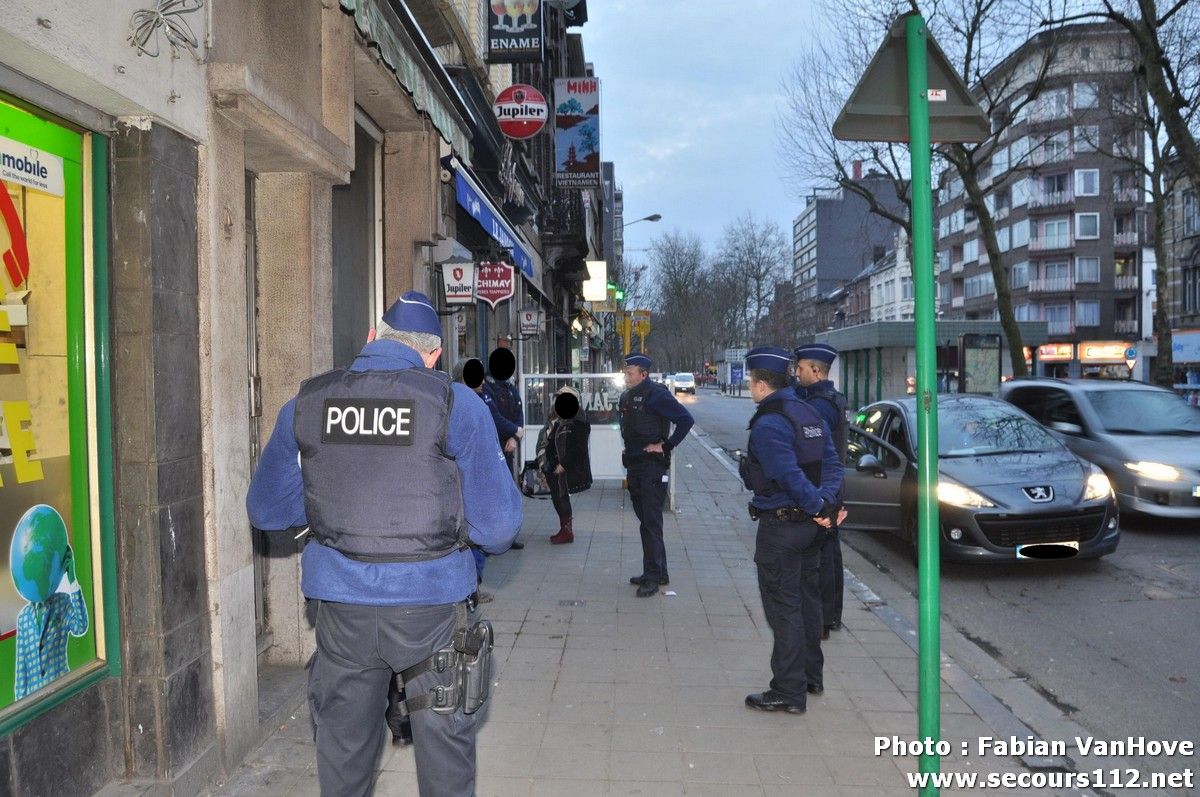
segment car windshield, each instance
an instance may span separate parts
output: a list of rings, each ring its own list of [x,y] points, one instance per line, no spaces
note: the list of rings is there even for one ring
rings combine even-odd
[[[1124,389],[1120,390],[1090,390],[1086,393],[1088,400],[1096,412],[1104,429],[1110,433],[1148,435],[1200,435],[1200,411],[1189,405],[1179,396],[1167,391],[1144,389]]]
[[[939,457],[963,457],[1051,451],[1060,450],[1061,444],[1043,427],[1014,409],[1001,404],[983,403],[978,404],[948,403],[939,406],[938,414]]]
[[[690,374],[675,375],[675,380],[681,383],[690,383],[694,381],[694,377]]]

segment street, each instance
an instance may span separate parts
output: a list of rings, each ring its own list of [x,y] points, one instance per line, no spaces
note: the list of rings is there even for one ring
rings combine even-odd
[[[1067,715],[1104,738],[1142,737],[1196,739],[1200,683],[1195,666],[1200,654],[1200,637],[1195,632],[1200,606],[1200,546],[1198,530],[1185,523],[1123,522],[1120,550],[1099,561],[1033,563],[997,566],[943,565],[941,603],[944,620],[982,647],[1009,669],[1022,676]],[[905,544],[896,537],[847,531],[844,541],[879,569],[858,575],[882,597],[899,606],[916,596],[917,578]],[[697,397],[680,397],[714,443],[730,451],[745,447],[752,402],[702,389]]]

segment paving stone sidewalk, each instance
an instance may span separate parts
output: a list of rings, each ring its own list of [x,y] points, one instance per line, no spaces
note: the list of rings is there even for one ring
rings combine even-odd
[[[525,549],[489,559],[484,582],[497,599],[483,608],[497,630],[497,683],[478,732],[478,795],[800,795],[882,797],[910,794],[903,772],[916,770],[916,760],[874,755],[877,735],[916,737],[916,660],[911,648],[848,591],[843,629],[825,643],[825,694],[810,699],[806,715],[766,714],[745,708],[743,698],[768,684],[771,634],[764,621],[752,559],[754,526],[745,515],[746,494],[730,471],[694,435],[677,451],[677,512],[666,517],[666,541],[671,570],[670,592],[638,600],[627,578],[641,569],[638,524],[619,483],[602,484],[574,498],[576,541],[571,545],[551,546],[547,539],[558,527],[549,501],[526,499]],[[318,791],[307,707],[300,706],[217,792],[222,795],[316,795]],[[378,765],[377,795],[416,795],[412,748],[387,746]],[[942,688],[943,734],[955,743],[995,734],[946,684]],[[943,771],[1020,771],[1021,762],[1010,758],[979,760],[954,755],[943,760]]]

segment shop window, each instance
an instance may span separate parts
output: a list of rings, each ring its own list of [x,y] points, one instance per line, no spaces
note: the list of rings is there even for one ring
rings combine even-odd
[[[61,687],[105,669],[95,663],[105,655],[105,628],[112,627],[112,612],[104,612],[105,568],[101,530],[101,502],[110,507],[111,485],[98,479],[95,468],[102,452],[89,452],[89,439],[99,439],[95,395],[107,383],[92,368],[108,358],[90,356],[88,331],[95,318],[85,296],[106,302],[107,287],[94,285],[83,265],[95,258],[98,272],[104,265],[104,251],[91,248],[91,231],[105,228],[104,204],[84,195],[85,182],[104,192],[105,178],[92,180],[92,139],[0,100],[0,264],[0,551],[8,558],[0,580],[0,725],[22,720],[25,706],[42,711]]]

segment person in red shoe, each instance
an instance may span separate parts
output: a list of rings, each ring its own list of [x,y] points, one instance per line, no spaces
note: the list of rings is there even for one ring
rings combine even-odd
[[[550,538],[552,544],[573,543],[573,513],[569,495],[589,489],[592,481],[589,452],[590,426],[585,412],[581,406],[579,393],[572,386],[565,386],[556,393],[550,418],[544,434],[544,447],[540,454],[540,465],[550,487],[552,502],[560,520],[560,530]]]

